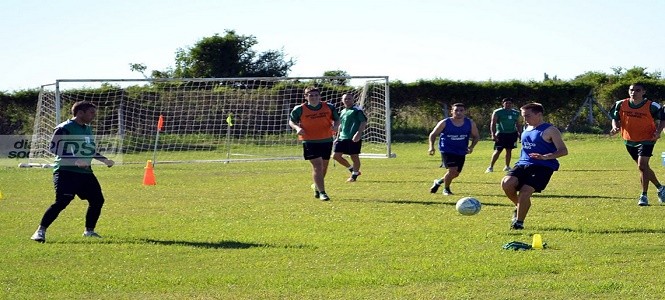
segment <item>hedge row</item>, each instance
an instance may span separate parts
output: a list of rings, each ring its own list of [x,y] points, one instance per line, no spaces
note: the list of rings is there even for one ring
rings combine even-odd
[[[393,126],[394,140],[408,139],[410,135],[421,140],[437,121],[444,117],[445,111],[453,103],[462,102],[468,107],[470,117],[477,123],[483,134],[487,134],[492,110],[500,107],[501,98],[512,97],[517,107],[530,102],[539,102],[544,105],[547,120],[560,128],[574,131],[601,132],[607,130],[610,122],[603,115],[598,107],[594,106],[591,112],[595,117],[590,125],[586,117],[580,117],[574,124],[570,123],[589,95],[593,96],[600,106],[608,110],[616,100],[627,97],[628,86],[637,79],[606,76],[595,81],[589,79],[568,81],[550,80],[541,82],[503,81],[487,81],[483,82],[440,80],[423,80],[411,83],[396,81],[390,82],[391,118]],[[24,90],[11,93],[0,92],[0,134],[31,134],[38,98],[39,90]],[[643,77],[641,81],[647,85],[648,97],[652,99],[661,100],[665,98],[665,80]],[[581,113],[587,116],[589,111],[582,108]]]

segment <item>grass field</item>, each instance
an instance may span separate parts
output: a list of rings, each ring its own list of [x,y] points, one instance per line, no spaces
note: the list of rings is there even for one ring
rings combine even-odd
[[[28,240],[53,197],[50,170],[7,168],[0,169],[0,241],[0,299],[537,299],[662,299],[665,294],[665,225],[665,206],[659,207],[654,187],[650,187],[650,207],[638,207],[639,184],[636,168],[619,140],[603,137],[566,135],[570,155],[560,159],[562,166],[543,193],[535,197],[523,231],[509,231],[512,206],[500,189],[501,172],[484,174],[491,152],[491,142],[482,140],[474,153],[469,155],[462,175],[451,186],[456,196],[431,195],[428,190],[434,178],[442,176],[445,170],[438,168],[439,156],[427,156],[425,144],[394,144],[395,159],[366,159],[358,182],[346,184],[347,170],[331,164],[326,185],[332,201],[323,202],[313,199],[309,164],[304,160],[260,163],[158,165],[156,169],[157,186],[142,186],[143,165],[128,165],[95,169],[107,200],[97,231],[105,237],[97,241],[81,237],[87,203],[75,199],[49,229],[45,245]],[[474,195],[484,204],[481,212],[474,216],[461,216],[453,209],[457,198]],[[511,241],[529,242],[537,232],[550,247],[544,250],[516,251],[502,250],[502,245]],[[665,173],[659,159],[665,143],[660,141],[651,162],[656,172],[665,183]]]

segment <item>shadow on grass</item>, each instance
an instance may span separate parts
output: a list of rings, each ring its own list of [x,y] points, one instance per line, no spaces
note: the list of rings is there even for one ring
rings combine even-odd
[[[458,199],[455,199],[450,202],[428,201],[406,200],[393,200],[371,199],[346,199],[339,201],[358,202],[366,203],[369,202],[383,203],[394,204],[407,204],[424,205],[428,206],[433,205],[438,205],[455,206]],[[482,203],[482,205],[487,206],[496,206],[500,207],[504,206],[508,206],[512,207],[513,205],[506,204],[488,203]]]
[[[533,194],[531,198],[553,198],[574,199],[614,199],[625,200],[630,198],[622,197],[611,197],[607,196],[591,195],[559,195],[545,194],[541,195],[537,194]]]
[[[214,249],[237,249],[262,248],[277,248],[298,249],[313,248],[312,246],[302,245],[279,245],[260,243],[250,243],[235,241],[206,242],[185,241],[177,240],[165,240],[143,239],[144,243],[169,246],[185,246],[197,248]]]
[[[128,240],[124,239],[116,239],[112,237],[108,237],[110,238],[98,239],[83,238],[76,240],[66,240],[47,242],[50,244],[130,244],[146,244],[170,246],[184,246],[196,248],[211,249],[238,249],[261,248],[302,249],[314,249],[317,247],[306,245],[281,245],[261,243],[250,243],[235,241],[205,242],[174,240],[139,239],[132,239]]]
[[[562,169],[557,172],[598,172],[617,171],[633,171],[631,170],[621,168],[617,168],[611,169],[613,168],[609,168],[605,169]]]
[[[363,183],[372,183],[376,184],[387,183],[419,183],[426,184],[431,187],[432,183],[432,180],[376,180],[362,180]],[[456,180],[455,183],[458,184],[488,184],[500,186],[501,178],[496,178],[496,180],[478,181],[474,181]],[[360,178],[359,181],[360,183]]]
[[[612,229],[575,229],[567,227],[543,227],[537,230],[547,231],[570,232],[590,234],[655,234],[653,233],[665,234],[665,229],[638,228]]]

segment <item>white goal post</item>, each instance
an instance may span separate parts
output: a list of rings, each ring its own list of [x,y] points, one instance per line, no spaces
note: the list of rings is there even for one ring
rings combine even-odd
[[[35,119],[28,163],[21,166],[44,166],[52,163],[54,156],[48,150],[51,137],[55,126],[71,117],[70,109],[73,102],[87,100],[97,105],[97,116],[92,124],[99,152],[121,163],[145,163],[147,159],[157,163],[190,162],[222,162],[295,159],[302,158],[302,148],[295,133],[288,125],[289,114],[295,106],[304,102],[304,87],[315,86],[321,90],[322,100],[333,104],[342,110],[341,96],[345,93],[353,93],[368,117],[368,125],[363,137],[362,157],[394,157],[391,152],[389,83],[387,76],[350,76],[344,77],[205,78],[170,79],[63,79],[41,87]],[[162,124],[162,130],[158,130],[158,124]]]

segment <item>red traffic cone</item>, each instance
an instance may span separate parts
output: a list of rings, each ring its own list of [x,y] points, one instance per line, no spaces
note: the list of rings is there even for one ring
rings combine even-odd
[[[148,160],[145,169],[143,181],[143,185],[156,185],[156,183],[153,166],[151,160]]]

